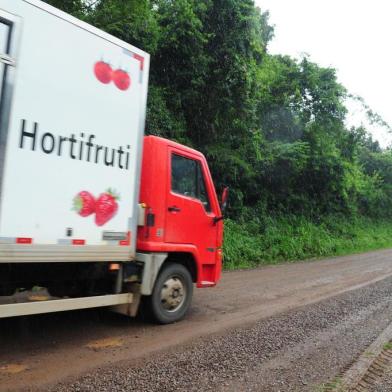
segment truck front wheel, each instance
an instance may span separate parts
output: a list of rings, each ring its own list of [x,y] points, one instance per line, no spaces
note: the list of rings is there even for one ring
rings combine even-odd
[[[175,263],[167,263],[162,269],[157,279],[151,296],[147,297],[147,301],[148,309],[153,319],[160,324],[168,324],[182,319],[185,315],[191,303],[193,291],[193,285],[190,273],[183,265]]]

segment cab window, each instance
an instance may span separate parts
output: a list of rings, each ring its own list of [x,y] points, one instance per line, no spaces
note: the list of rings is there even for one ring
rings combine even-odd
[[[207,212],[211,212],[211,209],[200,162],[195,160],[184,157],[176,154],[172,154],[171,165],[171,188],[173,192],[200,200]]]

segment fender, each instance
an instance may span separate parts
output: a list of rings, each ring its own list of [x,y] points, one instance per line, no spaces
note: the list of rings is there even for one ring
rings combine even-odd
[[[191,244],[180,244],[160,242],[143,242],[142,246],[138,247],[138,252],[153,252],[162,253],[162,252],[170,254],[171,253],[188,253],[192,255],[195,261],[197,270],[197,279],[196,281],[197,287],[204,287],[202,284],[202,264],[197,247]]]

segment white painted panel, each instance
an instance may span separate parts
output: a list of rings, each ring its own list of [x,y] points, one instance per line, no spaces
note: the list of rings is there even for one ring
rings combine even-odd
[[[105,245],[103,231],[122,232],[132,231],[136,236],[136,207],[138,191],[138,160],[142,144],[148,77],[148,54],[107,35],[47,6],[36,1],[27,2],[20,0],[0,0],[0,8],[18,17],[21,40],[18,44],[16,75],[7,144],[5,170],[2,180],[2,197],[0,209],[0,237],[24,237],[33,238],[33,244],[55,244],[66,237],[67,229],[72,229],[71,239],[84,239],[87,245]],[[94,214],[83,218],[72,209],[74,197],[81,191],[89,191],[96,199],[110,188],[121,197],[117,201],[117,213],[101,226],[97,225]],[[120,90],[113,81],[105,84],[98,80],[94,71],[95,65],[101,61],[109,63],[113,71],[125,70],[132,82],[127,90]],[[135,53],[144,59],[144,69],[140,60],[134,57]]]

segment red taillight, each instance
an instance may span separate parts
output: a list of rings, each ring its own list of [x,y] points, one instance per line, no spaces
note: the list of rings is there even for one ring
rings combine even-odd
[[[19,237],[17,238],[16,239],[16,243],[19,244],[32,244],[32,238],[29,238]]]
[[[85,245],[85,240],[81,239],[73,239],[72,242],[73,245]]]
[[[131,233],[129,230],[127,233],[127,239],[119,241],[119,245],[122,246],[129,246],[131,243]]]

